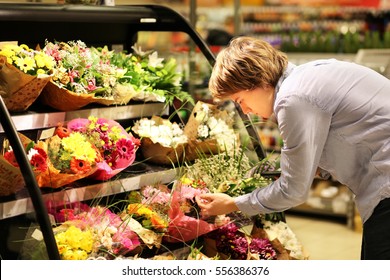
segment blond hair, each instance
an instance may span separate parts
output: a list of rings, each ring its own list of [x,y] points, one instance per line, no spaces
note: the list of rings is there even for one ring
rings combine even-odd
[[[242,36],[234,39],[217,55],[216,62],[213,68],[209,83],[209,89],[214,99],[225,99],[237,92],[245,90],[250,90],[259,87],[271,86],[275,88],[279,79],[282,75],[288,64],[288,60],[286,55],[275,48],[267,42],[252,37]]]

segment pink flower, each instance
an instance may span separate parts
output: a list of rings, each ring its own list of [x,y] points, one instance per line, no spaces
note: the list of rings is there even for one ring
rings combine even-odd
[[[87,87],[88,91],[93,91],[97,89],[96,84],[96,83],[95,79],[89,79],[88,81],[88,85]]]
[[[135,146],[132,140],[131,139],[121,138],[123,139],[119,139],[116,143],[116,150],[118,153],[119,157],[127,159],[129,159],[133,156],[135,151],[134,150]]]

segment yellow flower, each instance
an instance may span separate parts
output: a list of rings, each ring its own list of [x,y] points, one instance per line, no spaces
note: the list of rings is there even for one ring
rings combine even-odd
[[[91,230],[86,230],[84,231],[72,225],[66,230],[55,235],[57,245],[61,258],[67,260],[82,260],[87,259],[93,248],[93,234]]]
[[[20,70],[24,71],[26,73],[30,70],[34,69],[36,67],[35,60],[31,57],[27,57],[23,58],[17,57],[14,62],[15,62],[16,66],[18,66]]]
[[[8,63],[13,65],[17,67],[22,71],[28,74],[34,75],[39,74],[51,74],[52,71],[55,64],[54,58],[48,55],[42,51],[38,51],[30,49],[27,45],[23,44],[19,46],[14,44],[7,44],[0,47],[0,54],[6,57]]]
[[[73,157],[80,160],[84,160],[90,162],[95,162],[97,158],[97,151],[93,148],[92,144],[88,141],[84,135],[78,132],[76,132],[69,134],[71,135],[62,139],[62,144],[64,151],[65,151],[61,157],[62,160],[69,160]]]

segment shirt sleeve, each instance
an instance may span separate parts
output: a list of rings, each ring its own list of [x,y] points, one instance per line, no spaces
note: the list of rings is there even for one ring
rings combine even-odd
[[[268,186],[256,189],[251,193],[241,196],[235,198],[235,203],[242,212],[248,215],[255,215],[261,213],[269,213],[283,211],[300,204],[307,200],[309,193],[320,159],[327,137],[331,120],[331,114],[322,109],[316,102],[305,97],[294,95],[279,101],[275,112],[278,122],[280,132],[284,143],[281,153],[281,176],[275,181]]]

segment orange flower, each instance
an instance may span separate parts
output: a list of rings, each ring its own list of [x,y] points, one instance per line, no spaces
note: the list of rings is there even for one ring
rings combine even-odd
[[[65,127],[61,124],[60,124],[56,127],[55,131],[55,135],[58,135],[61,139],[65,137],[68,137],[70,135],[71,131],[69,129]]]
[[[152,224],[155,229],[159,230],[164,229],[168,227],[168,222],[166,221],[157,214],[153,214],[155,215],[151,215],[150,219]]]
[[[72,172],[76,174],[80,174],[87,173],[91,168],[91,166],[89,162],[82,160],[74,158],[72,158],[70,162],[70,168]]]

